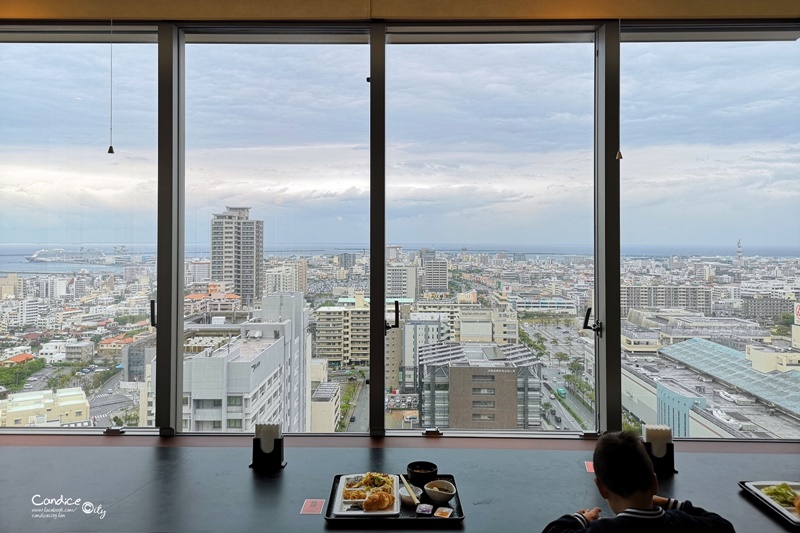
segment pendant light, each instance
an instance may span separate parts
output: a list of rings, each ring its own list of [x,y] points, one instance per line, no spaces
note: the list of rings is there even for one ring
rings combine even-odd
[[[114,154],[113,141],[113,18],[110,21],[110,104],[109,123],[110,121],[109,130],[109,143],[108,154]]]

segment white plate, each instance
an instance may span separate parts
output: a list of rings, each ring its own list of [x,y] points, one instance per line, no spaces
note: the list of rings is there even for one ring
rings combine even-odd
[[[747,481],[745,482],[740,482],[740,486],[761,500],[784,518],[795,525],[800,525],[800,516],[793,506],[783,506],[760,490],[766,487],[783,483],[787,483],[794,491],[800,494],[800,482],[796,481]]]
[[[350,474],[348,475],[343,475],[339,478],[339,482],[336,489],[336,497],[333,510],[333,515],[338,516],[363,517],[370,517],[399,515],[400,511],[399,482],[399,477],[396,475],[390,475],[393,481],[393,485],[394,505],[390,509],[375,511],[365,511],[361,509],[350,509],[351,503],[364,501],[362,500],[343,500],[343,491],[348,480],[358,477],[362,477],[365,474]]]

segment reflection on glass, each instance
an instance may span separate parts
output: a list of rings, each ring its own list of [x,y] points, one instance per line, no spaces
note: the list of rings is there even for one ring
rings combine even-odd
[[[186,45],[186,162],[185,341],[183,357],[182,431],[253,433],[257,424],[280,424],[282,432],[330,433],[367,426],[366,374],[369,354],[369,120],[368,49],[366,45],[300,44]]]
[[[540,44],[402,45],[387,47],[387,226],[386,275],[387,304],[398,300],[403,324],[387,336],[386,429],[429,427],[472,430],[592,430],[594,426],[594,339],[583,336],[579,322],[593,298],[593,44]]]
[[[622,400],[626,426],[640,430],[643,423],[668,424],[676,437],[719,438],[798,438],[800,434],[800,322],[796,302],[800,296],[800,250],[794,224],[800,192],[800,160],[797,155],[800,125],[800,45],[796,42],[627,43],[622,48],[622,195],[621,232]]]
[[[109,44],[52,44],[4,43],[0,45],[0,181],[0,378],[0,427],[93,428],[111,426],[153,426],[153,418],[148,415],[145,364],[154,357],[155,332],[149,321],[149,302],[155,291],[157,174],[156,161],[156,49],[154,44],[115,44],[114,99],[115,154],[108,154],[110,98]]]

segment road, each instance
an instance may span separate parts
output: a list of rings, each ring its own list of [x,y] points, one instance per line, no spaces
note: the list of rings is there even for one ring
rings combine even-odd
[[[118,385],[122,375],[118,373],[100,386],[96,394],[87,397],[90,406],[89,413],[96,426],[101,427],[112,426],[111,420],[112,416],[136,403],[126,395],[118,392]],[[31,386],[27,388],[23,388],[23,392],[47,390],[47,378],[59,373],[68,372],[72,375],[69,386],[74,387],[83,386],[85,378],[74,376],[72,367],[46,367],[31,375],[28,379],[26,384]],[[112,392],[108,392],[109,388]]]
[[[585,364],[587,360],[584,348],[573,329],[562,327],[538,325],[523,323],[521,326],[532,339],[536,339],[536,333],[541,334],[545,340],[545,345],[548,355],[547,366],[541,367],[547,398],[542,401],[547,401],[556,406],[557,413],[562,419],[561,427],[568,430],[583,431],[580,425],[563,407],[556,395],[555,390],[560,387],[566,388],[564,382],[563,374],[567,373],[568,360],[560,364],[555,357],[555,353],[563,352],[570,356],[570,360],[578,360]],[[588,430],[593,430],[595,425],[595,414],[589,409],[569,391],[563,400],[588,426]],[[584,377],[592,375],[584,372]],[[553,421],[551,415],[550,420],[551,426]]]

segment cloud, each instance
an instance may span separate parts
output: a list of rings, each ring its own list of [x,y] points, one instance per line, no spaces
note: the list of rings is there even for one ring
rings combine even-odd
[[[591,243],[593,239],[593,47],[592,43],[521,45],[390,45],[387,49],[386,167],[387,237],[391,242],[459,242],[498,245],[533,243]],[[796,43],[624,43],[622,47],[622,243],[750,241],[796,243],[790,224],[800,197],[800,78]],[[268,247],[308,242],[366,242],[369,238],[370,192],[369,47],[365,45],[188,45],[186,51],[186,243],[208,243],[209,219],[228,205],[251,206],[251,216],[264,221]],[[155,241],[156,220],[157,60],[155,45],[119,45],[114,48],[114,156],[105,155],[110,130],[108,45],[0,45],[0,50],[0,193],[3,199],[0,232],[9,241],[75,240],[116,242]]]

